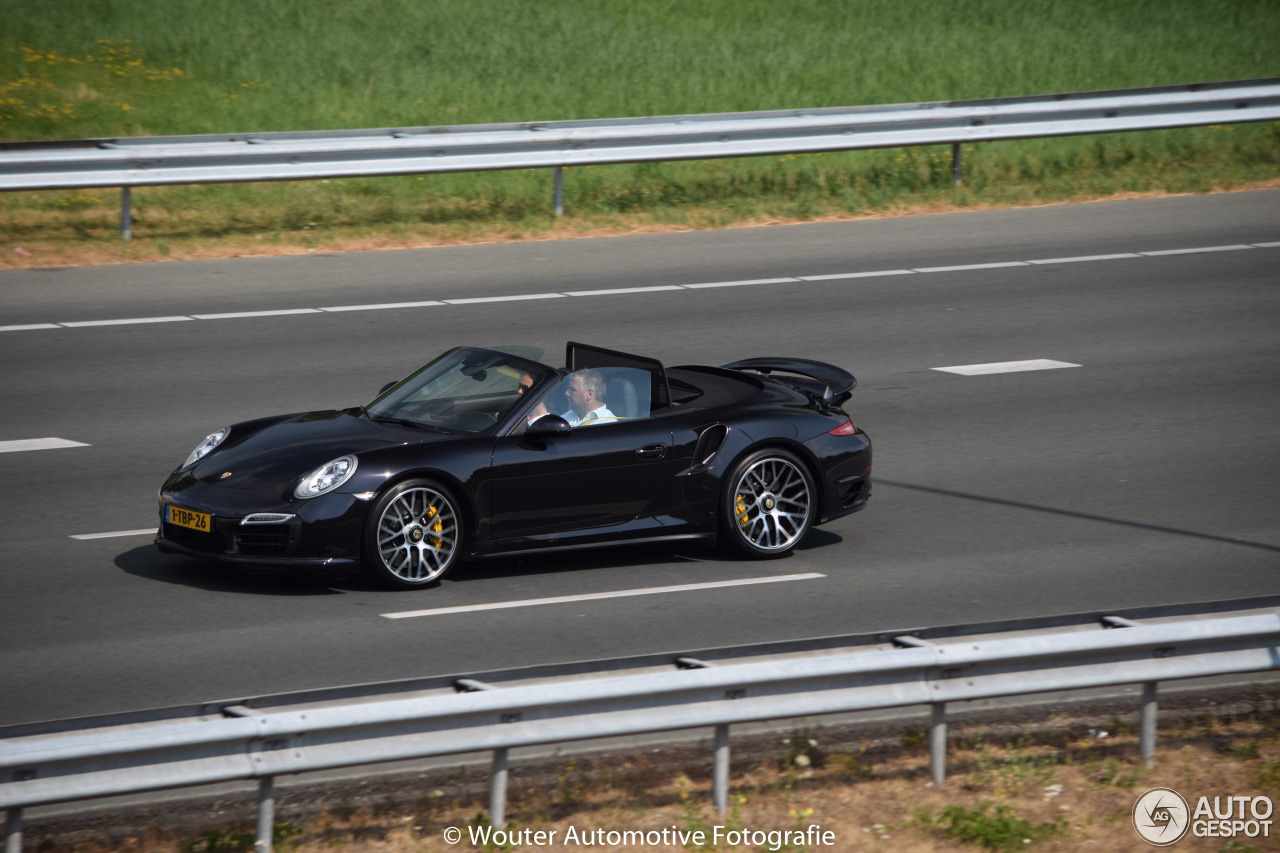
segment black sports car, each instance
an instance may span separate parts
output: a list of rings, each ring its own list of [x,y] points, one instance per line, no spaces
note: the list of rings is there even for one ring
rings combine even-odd
[[[771,557],[789,553],[814,525],[863,509],[870,494],[871,443],[841,408],[857,382],[848,372],[821,362],[788,358],[753,358],[726,365],[665,367],[658,360],[570,342],[564,370],[540,363],[541,349],[457,347],[396,384],[388,385],[368,406],[267,417],[222,428],[205,438],[161,488],[158,548],[235,564],[324,570],[341,576],[362,569],[392,587],[419,588],[441,579],[462,558],[642,541],[716,537],[746,556]]]

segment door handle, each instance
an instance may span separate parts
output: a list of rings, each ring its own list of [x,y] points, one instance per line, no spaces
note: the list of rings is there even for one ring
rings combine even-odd
[[[635,451],[635,455],[642,458],[651,459],[659,459],[665,456],[667,449],[666,445],[662,444],[652,444],[640,448]]]

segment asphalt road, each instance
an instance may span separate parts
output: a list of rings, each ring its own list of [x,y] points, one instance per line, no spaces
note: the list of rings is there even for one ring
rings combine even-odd
[[[378,680],[756,641],[1280,593],[1280,458],[1272,435],[1280,414],[1280,191],[754,229],[373,253],[0,272],[0,451],[4,442],[56,437],[85,446],[0,452],[0,724]],[[875,495],[866,511],[822,527],[788,560],[744,563],[703,547],[654,546],[468,564],[437,589],[387,593],[362,583],[244,577],[153,549],[146,535],[76,540],[71,536],[152,528],[157,486],[208,431],[256,415],[358,404],[444,349],[461,343],[542,345],[556,362],[567,338],[655,355],[669,364],[722,362],[755,355],[799,355],[846,366],[861,382],[848,408],[875,443]],[[821,578],[397,620],[381,613],[805,573]],[[966,376],[933,368],[1052,358],[1079,367]],[[303,310],[299,313],[91,325],[61,324]],[[439,305],[323,311],[414,301]]]

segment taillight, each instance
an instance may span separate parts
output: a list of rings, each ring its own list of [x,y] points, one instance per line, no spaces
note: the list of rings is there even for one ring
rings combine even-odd
[[[857,429],[851,419],[847,419],[843,424],[829,431],[829,434],[835,436],[842,436],[853,435],[857,433]]]

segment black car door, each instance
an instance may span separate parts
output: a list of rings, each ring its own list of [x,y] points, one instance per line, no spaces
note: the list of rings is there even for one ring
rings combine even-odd
[[[651,419],[637,419],[577,428],[565,436],[505,436],[495,442],[490,482],[491,538],[498,539],[537,537],[581,531],[598,534],[661,514],[678,492],[672,458],[672,435],[665,425]]]

